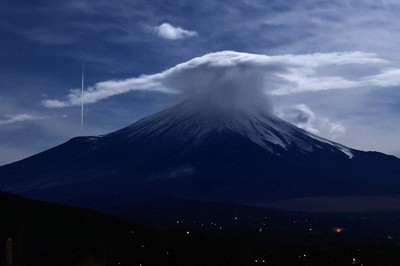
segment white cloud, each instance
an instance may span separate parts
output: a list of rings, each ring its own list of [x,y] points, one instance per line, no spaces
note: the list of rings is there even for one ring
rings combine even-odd
[[[385,69],[381,71],[381,73],[374,75],[368,76],[364,78],[363,77],[362,83],[370,86],[385,87],[390,87],[399,86],[400,84],[400,69],[388,68],[390,69]]]
[[[26,114],[19,114],[17,115],[10,115],[3,117],[5,118],[0,119],[0,125],[4,125],[16,123],[21,122],[30,121],[44,118],[42,117],[37,117]]]
[[[58,108],[67,107],[68,105],[67,103],[57,100],[45,100],[44,102],[43,100],[43,105],[48,108]]]
[[[137,90],[154,91],[165,93],[180,93],[186,96],[201,95],[212,93],[224,93],[228,90],[234,90],[236,94],[241,94],[240,100],[253,94],[257,94],[261,91],[273,95],[284,95],[302,92],[338,89],[345,89],[368,86],[381,86],[397,84],[400,79],[395,74],[398,69],[390,69],[372,76],[356,77],[350,80],[344,77],[346,73],[341,73],[340,70],[342,65],[356,64],[361,68],[365,65],[383,65],[389,62],[373,54],[359,52],[321,53],[301,55],[292,55],[292,54],[273,56],[225,51],[207,54],[177,65],[158,74],[140,76],[123,80],[114,80],[99,82],[85,91],[83,98],[84,104],[93,103],[114,96]],[[66,100],[50,99],[43,101],[43,105],[49,108],[57,108],[80,105],[82,100],[80,89],[70,90]],[[337,68],[337,75],[325,75],[318,72],[323,67]]]
[[[160,37],[165,39],[174,40],[184,39],[186,38],[198,36],[198,33],[195,31],[186,30],[180,27],[176,27],[168,23],[164,23],[154,28],[156,34]]]
[[[297,105],[280,107],[277,111],[277,115],[303,129],[315,134],[334,139],[339,137],[345,133],[346,131],[345,127],[339,122],[333,122],[328,118],[316,115],[307,105],[303,104],[295,104]]]
[[[161,81],[165,74],[163,73],[152,75],[143,75],[136,78],[132,78],[124,80],[115,80],[100,82],[89,88],[84,92],[83,101],[85,104],[94,103],[100,100],[106,99],[113,96],[118,95],[137,90],[152,91],[157,91],[167,93],[176,93],[172,90],[170,90],[162,86]],[[54,99],[46,100],[42,102],[45,107],[52,108],[59,108],[80,105],[82,101],[81,90],[73,89],[67,96],[67,100],[63,101]]]
[[[362,83],[355,81],[347,80],[341,77],[329,77],[317,76],[313,72],[311,77],[311,75],[302,75],[294,70],[294,72],[282,75],[282,78],[286,79],[290,83],[286,84],[282,84],[282,86],[272,91],[271,94],[276,95],[284,95],[302,92],[316,91],[336,89],[347,89],[351,88],[360,87]]]

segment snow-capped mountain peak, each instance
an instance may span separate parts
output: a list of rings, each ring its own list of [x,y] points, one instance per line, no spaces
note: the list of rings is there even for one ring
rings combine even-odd
[[[373,152],[357,151],[314,135],[287,122],[260,108],[238,108],[234,105],[211,105],[203,99],[190,99],[150,116],[146,117],[127,127],[109,134],[96,137],[78,137],[56,147],[26,159],[0,168],[0,189],[39,199],[88,206],[92,204],[99,206],[108,206],[148,198],[178,198],[246,204],[276,200],[306,197],[357,195],[397,195],[400,187],[400,160],[395,157]]]
[[[311,152],[317,149],[323,149],[327,146],[319,144],[321,143],[330,145],[332,149],[339,150],[345,154],[350,158],[354,157],[351,149],[339,144],[329,141],[297,127],[281,119],[269,112],[262,110],[251,110],[251,111],[233,106],[210,105],[207,101],[200,98],[186,100],[165,110],[145,118],[130,126],[106,136],[111,136],[126,139],[126,140],[133,139],[139,136],[150,136],[163,138],[166,134],[184,143],[188,141],[197,142],[208,135],[217,132],[227,131],[237,133],[247,138],[272,153],[276,152],[276,147],[280,147],[284,150],[288,151],[294,146],[300,149],[302,153]]]

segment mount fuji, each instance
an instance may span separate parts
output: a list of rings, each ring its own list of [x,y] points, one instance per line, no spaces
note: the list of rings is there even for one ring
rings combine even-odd
[[[256,112],[230,106],[210,105],[201,97],[187,100],[153,115],[146,117],[127,127],[109,134],[98,136],[76,137],[61,145],[26,159],[0,167],[0,190],[20,194],[32,198],[89,207],[111,206],[146,199],[183,199],[244,204],[259,204],[305,198],[366,197],[398,197],[400,189],[400,158],[376,152],[362,152],[322,138],[297,127],[267,112]]]

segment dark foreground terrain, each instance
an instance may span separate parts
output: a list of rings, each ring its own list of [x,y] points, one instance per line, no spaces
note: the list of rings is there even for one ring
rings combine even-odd
[[[287,212],[230,205],[176,201],[145,201],[106,210],[124,218],[117,218],[89,210],[61,206],[28,200],[12,195],[0,193],[0,265],[8,265],[5,258],[12,256],[12,265],[190,265],[366,265],[400,265],[400,215],[395,213],[344,214],[318,214]],[[12,247],[6,243],[10,237],[12,241]]]

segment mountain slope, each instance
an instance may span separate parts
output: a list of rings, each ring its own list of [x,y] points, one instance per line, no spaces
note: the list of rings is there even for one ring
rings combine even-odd
[[[258,112],[247,112],[241,109],[223,108],[205,105],[201,99],[192,99],[145,118],[123,129],[103,136],[75,138],[59,146],[29,158],[0,168],[0,189],[40,199],[87,206],[105,206],[145,198],[181,198],[246,204],[305,197],[332,196],[346,196],[397,195],[400,188],[400,159],[379,153],[358,151],[321,138],[294,126],[268,113]]]

